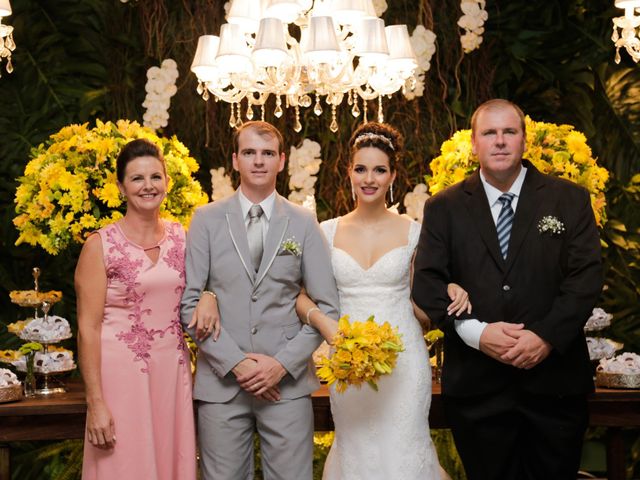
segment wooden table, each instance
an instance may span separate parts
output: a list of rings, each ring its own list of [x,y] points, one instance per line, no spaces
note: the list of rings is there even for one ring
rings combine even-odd
[[[83,438],[86,410],[86,406],[82,384],[77,380],[68,382],[68,393],[44,398],[26,399],[19,402],[0,404],[0,480],[10,480],[10,459],[8,443],[16,441],[52,440]],[[609,426],[607,437],[607,467],[609,480],[623,480],[625,476],[625,464],[622,428],[627,427],[640,428],[640,390],[626,390],[599,389],[589,397],[590,426]],[[327,389],[324,385],[313,397],[315,427],[316,431],[328,431],[334,428]],[[440,385],[434,383],[430,415],[430,428],[448,428],[444,417]]]

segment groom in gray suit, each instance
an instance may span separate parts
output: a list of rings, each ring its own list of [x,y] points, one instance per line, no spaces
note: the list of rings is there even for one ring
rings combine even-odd
[[[313,414],[310,394],[319,387],[310,356],[323,339],[313,328],[301,324],[295,312],[296,299],[303,285],[322,311],[337,319],[338,295],[332,271],[328,247],[313,213],[289,202],[275,192],[277,174],[284,169],[283,139],[279,131],[266,122],[247,122],[234,133],[233,167],[240,174],[240,186],[234,195],[199,208],[194,215],[188,234],[186,258],[186,285],[181,308],[182,323],[186,327],[194,317],[207,314],[197,304],[204,292],[210,305],[214,299],[219,315],[220,329],[218,338],[212,337],[198,343],[199,349],[194,391],[198,416],[198,431],[202,473],[205,480],[241,480],[253,478],[253,436],[256,429],[260,438],[264,479],[303,480],[312,478],[313,437]],[[187,329],[195,340],[193,329]]]

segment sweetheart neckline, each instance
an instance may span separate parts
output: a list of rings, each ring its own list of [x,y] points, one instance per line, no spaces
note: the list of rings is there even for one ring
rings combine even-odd
[[[408,248],[410,245],[408,242],[407,244],[395,247],[387,251],[379,257],[367,268],[365,268],[350,254],[345,250],[339,247],[332,245],[331,248],[338,251],[342,252],[349,258],[364,272],[368,272],[379,263],[384,258],[393,252],[397,250]]]

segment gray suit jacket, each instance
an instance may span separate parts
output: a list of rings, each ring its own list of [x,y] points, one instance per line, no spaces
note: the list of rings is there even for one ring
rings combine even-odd
[[[338,293],[333,275],[328,246],[313,213],[290,202],[277,194],[267,234],[261,264],[257,273],[253,271],[244,221],[237,192],[232,196],[198,208],[193,218],[188,232],[186,258],[186,287],[182,298],[181,315],[183,326],[188,325],[202,290],[212,290],[217,294],[222,331],[216,343],[210,338],[198,343],[199,350],[194,391],[194,399],[212,402],[226,402],[235,396],[240,388],[231,370],[249,352],[266,354],[276,358],[288,372],[279,384],[282,399],[291,399],[310,394],[319,386],[310,356],[323,339],[316,330],[300,323],[295,311],[295,302],[302,286],[323,312],[334,318],[338,317]],[[301,247],[302,253],[298,256],[282,249],[282,242],[292,237]]]

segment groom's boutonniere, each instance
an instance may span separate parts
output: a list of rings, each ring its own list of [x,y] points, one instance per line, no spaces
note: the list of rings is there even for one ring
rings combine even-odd
[[[282,252],[288,252],[296,256],[300,256],[302,253],[302,249],[299,243],[295,240],[294,236],[283,241],[281,245]]]
[[[549,233],[552,235],[558,235],[565,231],[565,226],[557,217],[553,216],[544,216],[539,222],[537,227],[540,234]]]

